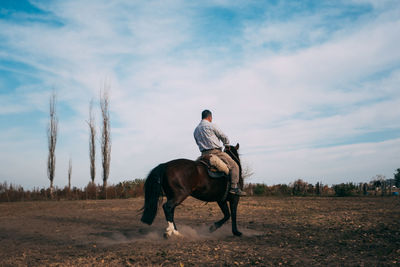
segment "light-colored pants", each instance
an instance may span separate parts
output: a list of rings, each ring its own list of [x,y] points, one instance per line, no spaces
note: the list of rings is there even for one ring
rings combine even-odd
[[[210,150],[203,152],[202,151],[202,155],[208,155],[212,154],[217,156],[226,164],[229,169],[231,178],[231,186],[232,188],[236,188],[239,181],[239,167],[237,163],[226,153],[217,149],[212,149],[214,150]]]

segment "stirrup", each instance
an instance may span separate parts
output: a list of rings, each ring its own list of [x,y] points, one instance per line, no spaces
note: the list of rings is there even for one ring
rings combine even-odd
[[[238,188],[231,188],[229,192],[229,193],[241,196],[245,196],[247,195],[246,192],[243,191]]]

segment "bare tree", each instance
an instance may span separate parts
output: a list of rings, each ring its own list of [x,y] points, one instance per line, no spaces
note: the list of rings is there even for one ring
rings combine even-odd
[[[95,154],[96,156],[95,141],[96,135],[95,120],[93,114],[93,99],[90,103],[89,110],[89,120],[87,121],[89,128],[90,133],[89,140],[89,147],[90,167],[90,175],[92,184],[94,184],[95,177],[96,173],[95,164]]]
[[[254,175],[254,173],[252,169],[248,164],[244,164],[244,167],[242,171],[242,175],[243,179],[247,179]]]
[[[58,125],[58,120],[56,112],[56,93],[53,89],[53,91],[50,97],[50,119],[47,131],[48,143],[48,148],[49,154],[48,152],[47,171],[48,177],[50,181],[50,191],[52,197],[53,195],[54,190],[53,183],[53,182],[55,174],[55,166],[56,160],[55,151],[57,139]]]
[[[110,169],[111,151],[111,144],[110,125],[109,102],[109,87],[106,85],[104,85],[104,89],[100,95],[100,104],[102,116],[102,119],[101,134],[102,132],[101,141],[102,165],[103,169],[103,189],[106,193],[107,182],[109,174]]]
[[[71,189],[71,184],[72,168],[72,161],[70,157],[69,161],[68,170],[68,193]]]

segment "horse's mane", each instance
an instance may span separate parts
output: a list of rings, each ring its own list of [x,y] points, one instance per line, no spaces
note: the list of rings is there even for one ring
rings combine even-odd
[[[224,152],[226,153],[238,164],[239,168],[239,182],[242,186],[243,184],[242,169],[239,155],[238,151],[239,147],[239,144],[235,145],[237,146],[232,146],[230,145],[225,147]]]
[[[234,146],[232,146],[230,145],[225,147],[224,152],[228,154],[239,166],[239,167],[241,166],[240,159],[238,151],[238,146],[240,145]]]

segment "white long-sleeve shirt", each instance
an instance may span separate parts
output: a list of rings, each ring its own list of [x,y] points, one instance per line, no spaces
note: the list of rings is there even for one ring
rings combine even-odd
[[[200,151],[202,152],[206,150],[215,149],[220,149],[221,147],[221,142],[219,141],[222,141],[223,145],[227,145],[229,144],[229,140],[228,138],[216,125],[212,123],[207,120],[203,119],[195,129],[194,132],[194,137]]]

